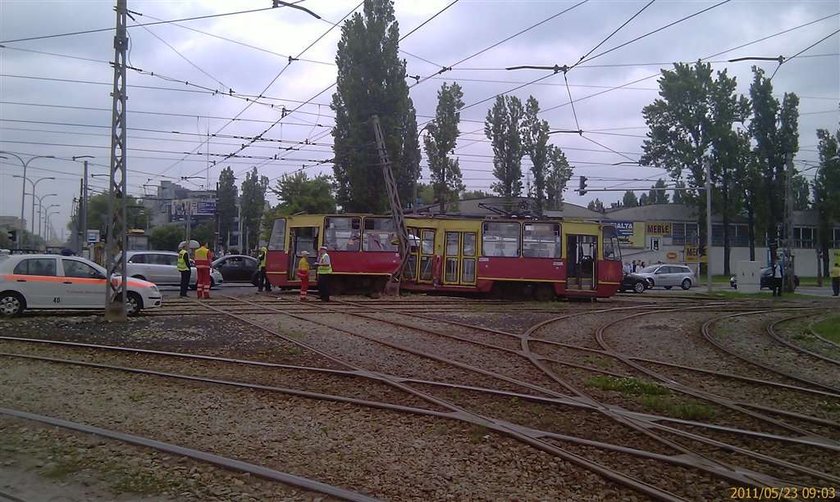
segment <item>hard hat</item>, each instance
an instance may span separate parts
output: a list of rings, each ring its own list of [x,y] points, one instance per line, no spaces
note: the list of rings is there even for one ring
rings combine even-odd
[[[323,245],[319,247],[319,250],[327,250],[327,247]]]

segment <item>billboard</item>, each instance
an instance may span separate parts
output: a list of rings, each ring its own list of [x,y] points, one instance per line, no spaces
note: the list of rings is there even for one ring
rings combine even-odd
[[[632,221],[615,221],[610,223],[615,227],[619,242],[624,243],[631,243],[634,231],[634,225]]]
[[[182,221],[186,219],[188,215],[201,217],[206,216],[215,216],[216,212],[216,201],[212,199],[176,199],[171,202],[170,207],[170,221]]]
[[[671,236],[672,232],[672,224],[669,222],[650,222],[646,224],[646,234],[649,236],[661,236],[666,237]]]

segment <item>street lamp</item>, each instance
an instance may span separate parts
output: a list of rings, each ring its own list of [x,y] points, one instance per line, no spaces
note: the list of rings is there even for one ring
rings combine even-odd
[[[42,235],[42,238],[44,238],[45,244],[49,241],[49,214],[55,214],[60,213],[60,211],[54,213],[50,213],[49,210],[55,207],[60,207],[60,204],[52,204],[43,209],[44,231],[46,235]],[[40,208],[39,206],[39,234],[41,233],[40,228],[42,217],[41,219]]]
[[[49,220],[52,215],[61,213],[60,212],[60,211],[49,212],[49,210],[46,214],[45,223],[45,227],[46,227],[45,231],[46,231],[48,235],[50,232],[50,222]],[[60,206],[58,205],[53,205],[56,206]]]
[[[22,196],[20,216],[20,236],[18,236],[18,250],[22,247],[24,229],[25,189],[25,183],[22,183]],[[18,159],[23,167],[23,179],[27,181],[26,174],[27,168],[30,162],[38,158],[54,158],[56,157],[51,155],[45,156],[32,156],[25,162],[21,157],[14,153],[6,151],[0,151],[0,153],[13,156]],[[34,216],[34,199],[33,201],[33,218]],[[33,192],[34,194],[34,187]]]
[[[43,218],[43,199],[52,196],[58,196],[54,193],[50,194],[46,194],[42,196],[38,196],[33,193],[32,196],[38,200],[38,221],[39,225],[38,230],[38,235],[43,236],[41,230],[41,222]]]
[[[87,224],[88,202],[88,162],[88,158],[92,159],[96,157],[90,155],[82,155],[78,156],[73,156],[72,160],[84,159],[84,165],[82,181],[82,192],[80,201],[79,214],[77,217],[79,221],[77,227],[81,236],[79,243],[79,249],[83,248],[87,242]]]
[[[46,177],[40,178],[34,181],[24,176],[17,175],[13,175],[13,177],[22,178],[30,183],[32,189],[31,193],[33,196],[32,201],[32,205],[30,225],[31,229],[30,232],[33,236],[35,233],[34,219],[35,211],[35,190],[38,183],[45,180],[55,180],[55,177]],[[25,197],[25,189],[23,194]],[[23,215],[23,209],[21,213]]]

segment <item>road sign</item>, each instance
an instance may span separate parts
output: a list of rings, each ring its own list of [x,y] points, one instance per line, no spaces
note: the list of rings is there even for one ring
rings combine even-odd
[[[88,244],[94,244],[99,242],[100,240],[100,232],[97,228],[96,230],[88,230],[87,233],[86,240]]]

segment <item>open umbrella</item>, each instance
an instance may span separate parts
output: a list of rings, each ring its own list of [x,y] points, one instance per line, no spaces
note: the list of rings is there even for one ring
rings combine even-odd
[[[189,249],[196,249],[200,247],[200,243],[198,241],[194,240],[190,240],[188,244]],[[179,244],[178,248],[180,249],[182,247],[186,244],[187,244],[187,241],[181,241]]]

